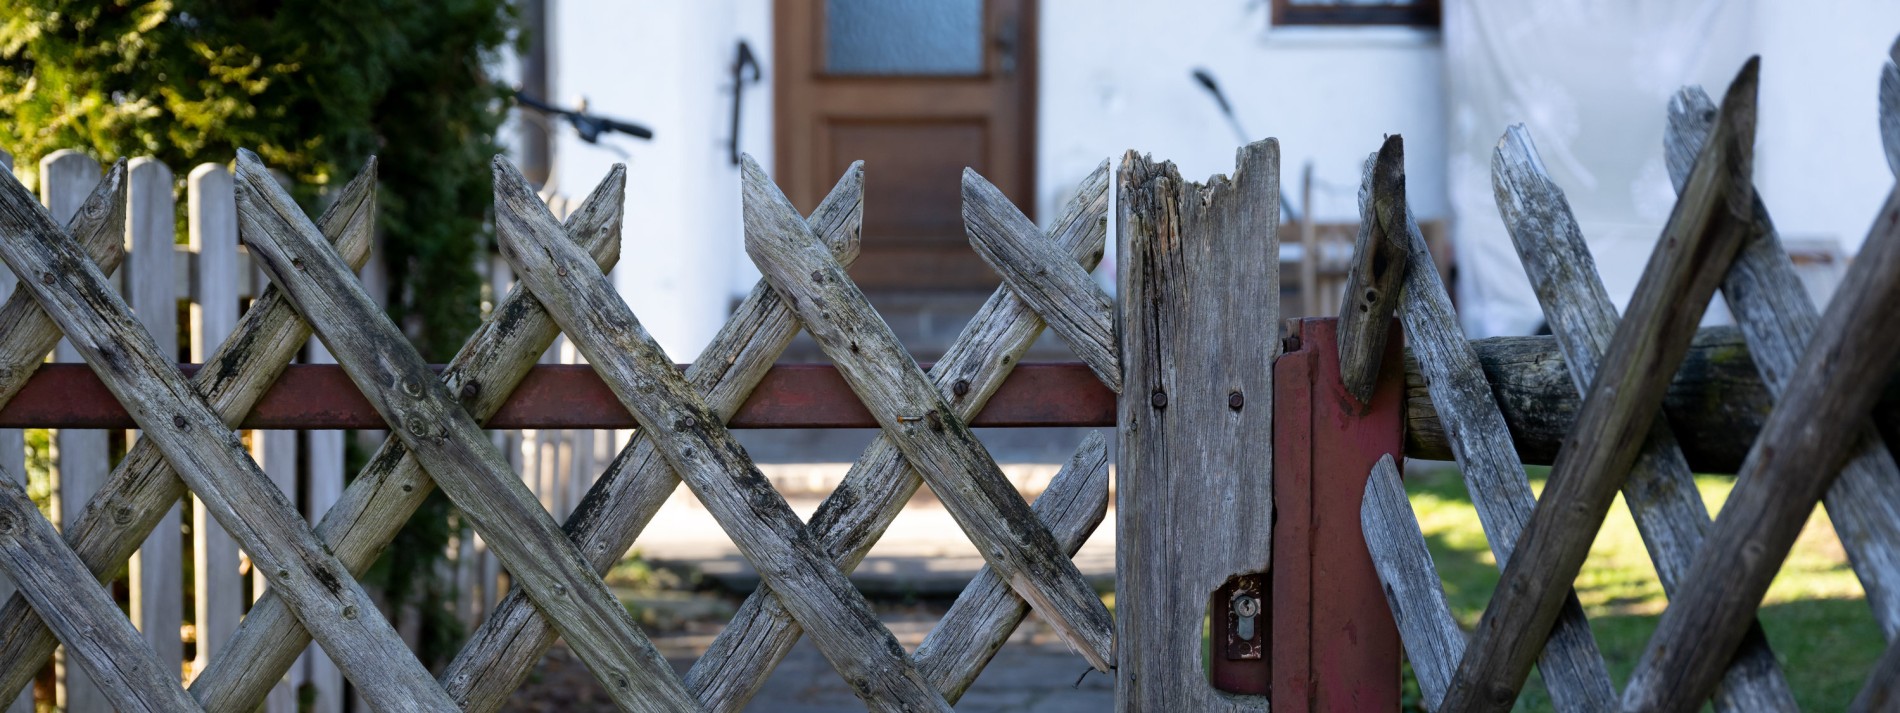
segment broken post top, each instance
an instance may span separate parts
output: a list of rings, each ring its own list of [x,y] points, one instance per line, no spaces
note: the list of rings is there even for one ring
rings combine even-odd
[[[1372,393],[1392,318],[1398,306],[1400,293],[1408,263],[1409,233],[1417,229],[1406,202],[1403,143],[1401,135],[1389,135],[1371,163],[1371,171],[1364,182],[1371,192],[1362,214],[1339,317],[1338,342],[1341,378],[1350,394],[1362,404],[1367,404]],[[1302,285],[1302,290],[1313,290],[1314,285]]]

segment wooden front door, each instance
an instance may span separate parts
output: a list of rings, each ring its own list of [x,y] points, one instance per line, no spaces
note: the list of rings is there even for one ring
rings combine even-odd
[[[1000,281],[967,244],[961,217],[960,171],[974,167],[1020,206],[1033,206],[1035,32],[1033,0],[782,0],[775,5],[776,174],[798,208],[809,212],[853,160],[866,161],[865,213],[862,252],[850,273],[866,291],[957,291],[990,289]]]

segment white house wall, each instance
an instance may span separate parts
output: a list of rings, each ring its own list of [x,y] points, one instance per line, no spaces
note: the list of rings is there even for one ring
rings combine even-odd
[[[690,360],[716,332],[728,314],[735,264],[745,259],[739,241],[739,205],[736,175],[725,154],[730,95],[724,91],[734,45],[738,2],[727,0],[684,2],[584,0],[549,0],[554,72],[552,99],[569,106],[585,95],[591,111],[652,127],[656,139],[644,142],[616,135],[601,141],[629,154],[581,142],[571,128],[558,128],[554,175],[560,192],[572,198],[582,198],[616,162],[628,162],[626,221],[620,262],[613,281],[644,324],[676,361]]]
[[[1172,2],[1045,0],[1041,4],[1036,209],[1045,221],[1074,184],[1100,161],[1132,148],[1176,161],[1188,177],[1231,171],[1237,139],[1189,73],[1204,66],[1218,77],[1252,137],[1278,136],[1284,150],[1283,181],[1297,200],[1299,167],[1312,160],[1320,183],[1314,212],[1324,220],[1353,220],[1358,163],[1389,132],[1407,136],[1410,198],[1421,219],[1446,217],[1441,62],[1435,33],[1406,30],[1267,29],[1265,3],[1242,0],[1179,0]],[[736,174],[725,157],[730,96],[729,68],[737,39],[744,38],[765,65],[766,81],[746,89],[741,145],[771,168],[771,4],[765,0],[706,0],[691,3],[549,0],[554,35],[554,100],[571,103],[585,94],[593,111],[646,124],[656,130],[655,142],[607,139],[630,153],[627,232],[616,284],[649,328],[676,359],[689,359],[713,335],[735,296],[757,279],[740,246]],[[554,171],[563,193],[580,196],[621,157],[561,130]]]
[[[1528,331],[1539,317],[1488,198],[1488,148],[1507,123],[1526,121],[1540,139],[1556,130],[1531,108],[1500,106],[1460,113],[1450,106],[1446,56],[1438,32],[1393,28],[1270,28],[1262,0],[1043,0],[1040,4],[1035,207],[1046,221],[1078,179],[1100,161],[1132,148],[1175,161],[1193,179],[1231,170],[1237,138],[1189,73],[1203,67],[1217,76],[1250,136],[1281,139],[1283,186],[1297,201],[1301,168],[1311,161],[1319,183],[1312,212],[1321,220],[1352,221],[1359,161],[1389,132],[1407,137],[1409,197],[1420,219],[1451,219],[1464,277],[1460,303],[1472,336]],[[726,157],[733,53],[738,39],[746,40],[764,65],[765,81],[746,87],[740,146],[772,168],[772,20],[769,0],[703,0],[698,2],[550,0],[555,70],[553,99],[570,104],[584,94],[594,111],[647,124],[657,132],[656,141],[606,140],[631,154],[624,258],[614,280],[649,328],[678,360],[690,359],[718,328],[733,300],[758,278],[741,250],[737,174]],[[1681,67],[1657,65],[1624,109],[1595,113],[1585,162],[1601,151],[1659,153],[1666,88],[1685,81],[1701,81],[1717,92],[1747,52],[1764,54],[1757,180],[1784,234],[1796,240],[1838,241],[1851,255],[1892,182],[1881,157],[1874,121],[1875,74],[1900,23],[1900,3],[1878,0],[1795,3],[1709,0],[1665,6],[1705,8],[1719,50]],[[1614,300],[1626,301],[1668,204],[1637,200],[1641,188],[1663,186],[1660,175],[1620,189],[1608,212],[1595,211],[1586,185],[1559,177],[1578,205]],[[562,130],[554,159],[557,185],[570,196],[583,195],[619,156]],[[1589,25],[1553,35],[1548,52],[1582,68],[1630,60],[1606,55]],[[1462,202],[1453,200],[1452,175],[1473,181]],[[1448,0],[1448,13],[1493,3]],[[1468,85],[1488,80],[1460,75]]]

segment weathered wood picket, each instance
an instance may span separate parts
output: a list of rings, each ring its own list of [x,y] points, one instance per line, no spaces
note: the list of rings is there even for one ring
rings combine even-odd
[[[1751,182],[1756,62],[1749,61],[1718,106],[1695,88],[1672,101],[1665,157],[1681,197],[1623,319],[1610,304],[1574,216],[1522,127],[1507,130],[1492,160],[1498,205],[1555,336],[1468,342],[1405,193],[1403,140],[1393,135],[1363,165],[1358,238],[1344,280],[1338,318],[1280,321],[1279,144],[1243,146],[1234,175],[1187,183],[1173,166],[1133,154],[1092,173],[1045,232],[973,170],[961,179],[968,236],[1003,281],[940,362],[919,366],[846,273],[860,246],[865,174],[853,165],[813,213],[803,217],[749,157],[740,165],[746,248],[763,277],[692,365],[673,365],[604,277],[621,256],[625,171],[617,167],[584,202],[543,199],[504,158],[493,165],[500,253],[489,266],[488,317],[446,367],[424,364],[356,273],[373,256],[374,162],[310,220],[255,155],[189,172],[187,245],[174,247],[171,171],[147,159],[101,167],[74,151],[41,162],[42,201],[11,179],[0,184],[0,375],[0,649],[0,694],[10,713],[31,708],[22,691],[55,659],[60,705],[70,710],[346,710],[346,678],[360,705],[393,710],[498,710],[557,639],[564,640],[624,710],[745,709],[774,668],[806,634],[870,709],[948,711],[1032,610],[1093,668],[1115,676],[1120,710],[1360,710],[1396,707],[1401,643],[1431,710],[1506,710],[1535,664],[1560,710],[1790,710],[1794,697],[1753,612],[1809,510],[1825,503],[1886,637],[1900,637],[1900,470],[1882,438],[1896,427],[1900,393],[1865,386],[1891,376],[1900,341],[1900,188],[1825,313],[1808,300]],[[601,580],[682,484],[717,520],[764,581],[690,670],[678,676]],[[925,483],[987,562],[922,646],[907,653],[846,577]],[[449,548],[457,609],[474,633],[439,676],[421,665],[361,576],[438,485],[471,525]],[[1672,604],[1625,690],[1616,692],[1571,585],[1612,497],[1627,499]],[[1404,492],[1399,457],[1455,458],[1504,577],[1475,633],[1459,630]],[[809,522],[799,520],[728,429],[788,425],[878,428],[878,435]],[[1007,481],[971,426],[1116,425],[1120,452],[1092,433],[1032,506]],[[1108,512],[1110,460],[1118,464],[1116,617],[1069,560]],[[51,520],[26,496],[23,428],[56,428]],[[1900,701],[1900,643],[1880,661],[1856,705],[1872,711]],[[1887,65],[1880,94],[1888,157],[1900,169],[1900,67]],[[1689,475],[1698,468],[1743,474],[1713,523]],[[361,473],[343,479],[343,429],[388,430]],[[1019,364],[1046,324],[1076,351],[1075,364]],[[833,366],[774,366],[799,329],[807,329]],[[1114,297],[1091,280],[1109,235],[1112,184],[1119,273]],[[180,629],[185,556],[196,573],[191,660]],[[1740,329],[1692,328],[1719,287]],[[1545,497],[1532,496],[1524,463],[1555,465]],[[105,588],[130,560],[128,603]],[[191,545],[178,536],[190,494]]]
[[[1900,353],[1893,309],[1900,291],[1900,187],[1887,202],[1826,315],[1820,317],[1799,283],[1751,181],[1757,59],[1749,61],[1719,108],[1699,89],[1686,89],[1671,102],[1666,156],[1681,197],[1623,319],[1610,305],[1562,192],[1545,173],[1526,131],[1512,127],[1500,142],[1492,164],[1498,204],[1583,400],[1568,425],[1551,431],[1487,423],[1487,434],[1536,441],[1563,434],[1554,455],[1549,485],[1516,542],[1518,550],[1470,641],[1451,620],[1433,565],[1390,463],[1374,470],[1361,511],[1367,539],[1430,710],[1509,710],[1536,656],[1561,710],[1692,711],[1712,696],[1717,710],[1794,710],[1795,700],[1753,613],[1813,506],[1824,499],[1883,633],[1893,642],[1894,577],[1900,576],[1900,486],[1892,456],[1867,418],[1882,394],[1866,384],[1886,382]],[[1617,490],[1622,489],[1672,601],[1620,700],[1564,701],[1558,690],[1565,674],[1551,663],[1571,607],[1564,596]],[[1728,300],[1760,376],[1739,373],[1736,385],[1765,384],[1773,406],[1764,421],[1743,426],[1744,440],[1717,446],[1718,452],[1747,454],[1714,470],[1740,470],[1737,486],[1712,526],[1690,478],[1692,460],[1708,466],[1712,457],[1684,458],[1690,442],[1709,441],[1709,420],[1668,407],[1679,363],[1692,380],[1710,374],[1691,337],[1693,325],[1718,286]],[[1869,678],[1855,710],[1886,710],[1897,702],[1891,682],[1900,659],[1891,649]],[[1881,120],[1890,157],[1900,141],[1893,117],[1900,113],[1900,71],[1889,63],[1881,84]],[[1491,394],[1430,395],[1440,419],[1478,404],[1491,409]],[[1528,398],[1504,356],[1490,372],[1503,404]],[[1474,429],[1447,421],[1442,431],[1455,455]],[[1601,674],[1591,674],[1596,689],[1613,695]]]

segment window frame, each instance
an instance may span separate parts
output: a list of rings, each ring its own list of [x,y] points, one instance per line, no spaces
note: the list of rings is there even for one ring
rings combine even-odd
[[[1295,4],[1290,0],[1271,0],[1271,21],[1274,26],[1398,26],[1428,28],[1439,28],[1442,23],[1441,0],[1420,0],[1416,4],[1404,5],[1395,4],[1377,5],[1309,5]]]

